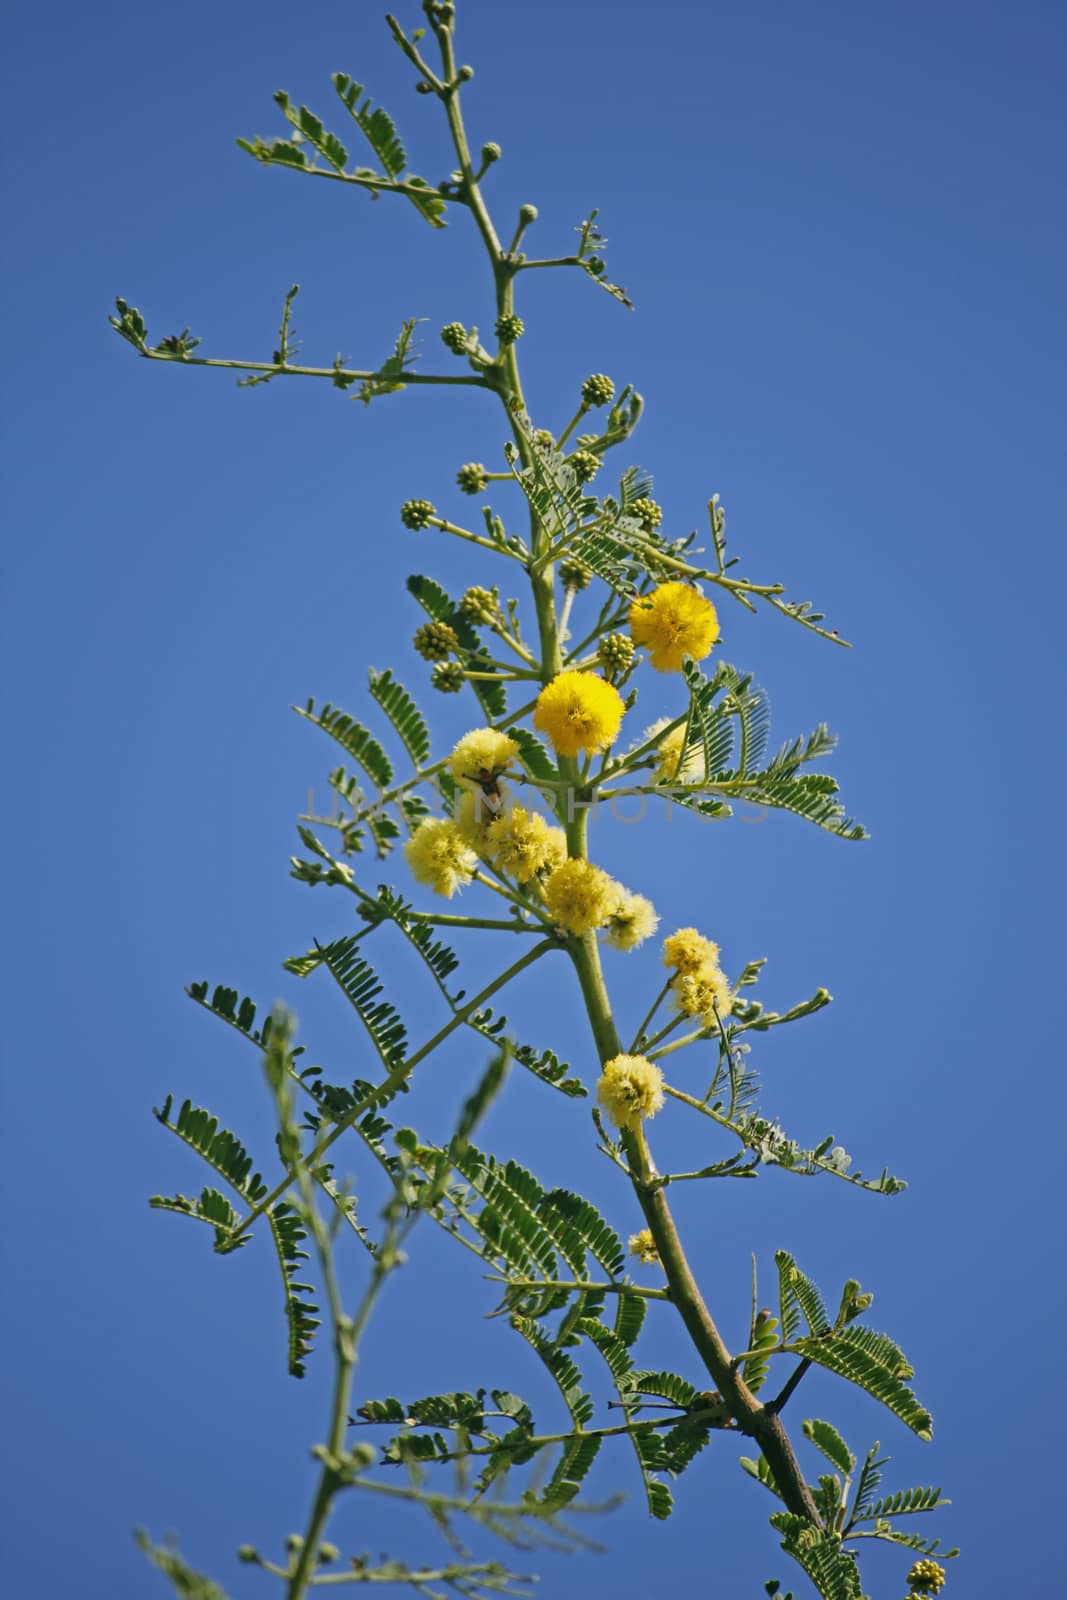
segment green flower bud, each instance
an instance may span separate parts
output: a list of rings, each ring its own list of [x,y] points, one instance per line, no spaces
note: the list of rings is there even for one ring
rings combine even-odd
[[[444,660],[458,648],[459,642],[456,632],[446,621],[430,621],[419,628],[413,638],[414,649],[425,659],[431,661]]]
[[[467,463],[460,468],[457,474],[457,483],[462,492],[471,495],[477,495],[484,490],[488,482],[488,476],[487,469],[480,463]]]
[[[593,433],[586,433],[576,437],[574,446],[578,449],[591,449],[595,444],[599,442],[600,435]]]
[[[318,1554],[318,1559],[321,1564],[329,1564],[337,1561],[340,1556],[340,1550],[335,1544],[328,1542],[320,1543]]]
[[[662,508],[653,500],[647,497],[642,497],[631,504],[627,509],[627,513],[639,521],[646,532],[652,533],[658,528],[662,521],[663,515]]]
[[[303,1536],[297,1533],[290,1533],[286,1539],[286,1547],[289,1552],[295,1553],[302,1549],[305,1542]]]
[[[440,337],[447,348],[456,354],[461,355],[466,353],[468,341],[468,332],[462,323],[455,321],[444,326],[440,332]]]
[[[907,1579],[913,1590],[924,1595],[937,1595],[945,1582],[945,1570],[936,1562],[929,1559],[922,1559],[915,1562],[909,1571]]]
[[[626,672],[633,663],[635,646],[628,634],[612,633],[600,638],[597,649],[597,658],[599,663],[610,676],[618,676]]]
[[[514,313],[507,313],[498,318],[495,324],[495,331],[501,343],[507,345],[514,343],[524,333],[524,324],[522,319]]]
[[[453,662],[437,664],[433,669],[431,676],[431,683],[433,688],[443,693],[457,693],[462,689],[464,682],[463,670],[459,663]]]
[[[431,501],[419,499],[413,499],[403,503],[400,513],[402,524],[412,530],[419,530],[427,527],[431,518],[436,515],[436,509]]]
[[[237,1551],[237,1559],[241,1562],[247,1564],[258,1564],[260,1560],[259,1552],[254,1547],[247,1544],[242,1544]]]
[[[539,215],[537,207],[528,203],[521,206],[519,212],[519,219],[521,224],[528,226],[537,220]]]
[[[582,590],[587,587],[591,579],[592,574],[590,569],[585,563],[573,558],[568,558],[559,563],[559,576],[566,589]]]
[[[582,400],[588,406],[594,408],[609,404],[615,394],[615,388],[613,380],[605,374],[592,374],[582,383],[581,394]]]
[[[579,450],[570,456],[568,462],[580,484],[588,483],[595,475],[601,464],[600,456],[586,450]]]
[[[501,146],[493,140],[483,145],[481,151],[481,157],[483,164],[487,166],[499,160],[502,154]]]
[[[546,450],[553,448],[555,444],[555,439],[551,432],[546,429],[536,429],[533,436],[535,445]]]
[[[459,67],[456,76],[457,81],[462,82],[470,81],[474,75],[474,70],[470,65],[464,64]]]
[[[475,621],[489,625],[499,617],[498,597],[494,591],[476,586],[468,589],[461,598],[459,605],[460,612]]]

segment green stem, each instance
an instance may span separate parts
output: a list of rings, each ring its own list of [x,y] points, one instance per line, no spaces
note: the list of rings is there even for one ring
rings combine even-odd
[[[659,1007],[670,991],[671,979],[668,979],[660,990],[643,1020],[636,1031],[629,1053],[633,1054],[638,1052],[645,1037],[646,1031]]]
[[[145,359],[162,361],[175,364],[267,373],[278,376],[302,376],[357,381],[381,378],[380,372],[350,369],[301,367],[289,365],[169,354],[146,347],[140,353]],[[484,388],[491,387],[484,379],[475,375],[436,375],[404,372],[403,384],[478,386]]]
[[[409,1072],[443,1042],[456,1028],[465,1024],[470,1015],[523,970],[550,950],[560,948],[559,942],[554,939],[545,939],[528,951],[471,1000],[465,1003],[440,1030],[405,1062],[405,1071]]]

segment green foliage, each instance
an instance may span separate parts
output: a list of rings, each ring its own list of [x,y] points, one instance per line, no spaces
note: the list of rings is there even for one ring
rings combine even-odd
[[[835,1428],[828,1422],[816,1419],[808,1419],[802,1424],[804,1436],[810,1440],[840,1472],[847,1476],[851,1474],[856,1464],[856,1458]]]
[[[407,1034],[402,1018],[391,1002],[381,999],[382,985],[374,970],[357,952],[356,947],[361,936],[356,934],[324,945],[317,944],[306,956],[291,959],[285,963],[286,969],[304,979],[318,966],[325,966],[359,1016],[387,1073],[395,1073],[402,1067],[407,1049]]]
[[[932,1417],[898,1376],[899,1367],[886,1362],[885,1346],[892,1344],[882,1336],[862,1327],[849,1327],[839,1332],[824,1337],[796,1341],[795,1349],[810,1360],[848,1380],[877,1399],[921,1438],[929,1440],[932,1436]]]
[[[225,1591],[213,1581],[189,1567],[180,1555],[174,1543],[169,1540],[161,1545],[154,1545],[144,1530],[137,1530],[134,1536],[137,1546],[150,1562],[155,1567],[169,1579],[176,1594],[183,1600],[228,1600]]]
[[[437,1569],[356,1560],[352,1576],[315,1577],[324,1519],[341,1487],[363,1485],[422,1505],[458,1548],[457,1515],[510,1540],[571,1538],[558,1514],[578,1500],[606,1439],[629,1438],[654,1519],[671,1514],[670,1487],[721,1429],[752,1435],[763,1453],[741,1465],[782,1504],[771,1523],[824,1600],[864,1600],[850,1539],[875,1538],[928,1554],[938,1547],[891,1521],[943,1505],[939,1490],[919,1487],[877,1497],[883,1463],[874,1446],[861,1465],[831,1422],[807,1419],[802,1434],[833,1468],[807,1484],[776,1420],[812,1365],[840,1375],[877,1399],[923,1439],[931,1419],[908,1387],[912,1369],[891,1338],[856,1322],[872,1301],[850,1278],[834,1318],[790,1253],[777,1252],[779,1319],[757,1309],[755,1281],[747,1349],[731,1359],[709,1325],[666,1204],[667,1185],[779,1167],[798,1175],[829,1174],[876,1193],[896,1194],[905,1186],[886,1172],[866,1180],[831,1137],[807,1149],[761,1113],[748,1036],[809,1016],[830,1001],[825,988],[779,1013],[752,997],[762,961],[742,968],[730,1015],[661,1046],[672,1026],[652,1032],[657,1000],[633,1046],[659,1058],[682,1046],[711,1044],[713,1078],[702,1100],[667,1083],[666,1093],[735,1136],[741,1150],[690,1172],[662,1172],[635,1128],[609,1137],[594,1109],[601,1147],[652,1223],[666,1287],[644,1290],[626,1277],[623,1243],[610,1221],[570,1184],[546,1187],[518,1161],[495,1158],[471,1141],[514,1061],[567,1099],[587,1096],[586,1083],[550,1049],[512,1041],[496,993],[543,953],[562,952],[574,967],[596,1045],[587,1080],[620,1044],[594,941],[553,926],[539,877],[517,886],[497,872],[495,917],[421,908],[390,885],[362,886],[349,859],[371,852],[383,859],[430,814],[426,785],[436,780],[445,817],[455,816],[457,793],[446,760],[431,764],[430,728],[415,699],[390,668],[369,672],[369,695],[390,725],[390,748],[344,710],[311,700],[298,712],[339,744],[347,762],[328,775],[341,809],[301,820],[340,834],[335,856],[306,825],[298,833],[309,858],[292,858],[298,881],[342,887],[354,898],[358,930],[288,959],[285,969],[300,979],[325,966],[359,1017],[385,1075],[333,1084],[292,1045],[290,1020],[281,1011],[256,1027],[256,1004],[231,987],[192,984],[191,998],[259,1049],[276,1116],[282,1179],[270,1189],[239,1139],[205,1109],[167,1100],[156,1116],[223,1181],[193,1196],[154,1197],[152,1205],[210,1225],[220,1255],[243,1247],[260,1221],[270,1233],[284,1284],[290,1372],[302,1377],[319,1322],[317,1295],[329,1319],[336,1380],[306,1539],[290,1543],[284,1568],[245,1554],[283,1579],[293,1600],[321,1581],[398,1581],[428,1594],[511,1592],[511,1575],[491,1563],[450,1562]],[[459,487],[479,495],[495,480],[521,495],[530,528],[524,538],[487,504],[484,535],[452,524],[417,485],[406,485],[400,520],[415,536],[449,535],[516,563],[530,580],[533,613],[479,581],[458,604],[434,578],[413,574],[406,588],[437,628],[421,628],[415,648],[436,662],[432,685],[456,693],[469,682],[482,720],[514,735],[523,772],[508,780],[541,787],[560,822],[571,821],[576,788],[584,805],[621,777],[623,793],[657,793],[704,817],[725,817],[738,803],[789,811],[844,839],[866,837],[838,801],[836,780],[811,768],[834,749],[825,723],[770,753],[770,699],[752,676],[720,660],[709,674],[685,660],[681,753],[675,775],[644,782],[663,731],[596,766],[556,756],[524,723],[530,703],[509,711],[507,682],[531,697],[562,668],[604,666],[634,706],[642,667],[623,632],[633,600],[665,581],[714,585],[751,611],[762,603],[837,643],[812,605],[738,576],[718,495],[708,503],[714,564],[704,567],[696,533],[669,538],[650,475],[634,464],[602,471],[606,454],[628,440],[642,415],[642,397],[601,372],[586,378],[571,422],[541,428],[525,411],[515,342],[524,326],[514,296],[526,268],[577,267],[627,307],[626,292],[608,279],[596,210],[580,224],[578,247],[562,258],[529,259],[519,248],[538,211],[522,205],[514,237],[491,222],[480,183],[501,150],[489,142],[472,164],[460,96],[472,69],[456,63],[453,0],[423,0],[427,26],[408,36],[393,17],[386,22],[424,94],[444,107],[457,165],[436,189],[412,173],[395,123],[351,76],[334,74],[333,88],[377,164],[352,167],[347,146],[311,109],[274,95],[293,137],[238,142],[260,162],[407,199],[430,225],[441,228],[447,200],[472,213],[492,259],[494,355],[465,320],[446,323],[441,338],[467,371],[436,375],[416,367],[415,319],[408,319],[380,367],[298,367],[290,288],[271,362],[205,361],[188,329],[151,344],[142,314],[119,298],[111,327],[144,358],[240,369],[245,388],[286,376],[317,377],[365,402],[419,383],[472,385],[504,405],[507,473],[467,463]],[[364,1402],[355,1420],[395,1430],[381,1445],[347,1441],[349,1394],[363,1327],[414,1226],[425,1215],[489,1267],[503,1314],[553,1378],[570,1420],[565,1431],[539,1435],[526,1402],[500,1388]],[[493,1058],[443,1136],[432,1142],[389,1118],[421,1062],[461,1029],[492,1045]],[[418,1001],[394,1004],[361,946],[386,924],[399,931],[448,1009],[444,1025],[419,1049],[409,1052],[408,1019],[422,1020]],[[519,936],[526,953],[468,1000],[441,925]],[[649,1310],[682,1317],[702,1391],[680,1374],[635,1366]],[[337,1140],[354,1132],[388,1194],[372,1239],[334,1165]],[[355,1315],[345,1309],[334,1246],[349,1230],[362,1243],[363,1292]],[[141,1544],[188,1600],[225,1600],[171,1549]],[[612,1381],[616,1422],[593,1428],[594,1392],[581,1367],[594,1354]],[[778,1353],[792,1357],[790,1376],[767,1406],[756,1401]],[[593,627],[573,621],[593,578],[605,586]],[[517,1502],[500,1498],[507,1473],[532,1467]],[[427,1466],[454,1469],[453,1491],[427,1486]],[[414,773],[397,782],[393,763],[401,748]],[[487,847],[477,895],[484,896],[494,857]],[[569,850],[585,854],[580,828],[569,827]],[[439,70],[419,52],[436,42]],[[575,433],[592,412],[597,432]]]
[[[421,767],[430,759],[430,735],[423,716],[409,693],[393,676],[389,669],[379,673],[372,669],[369,674],[370,693],[388,717],[415,767]]]
[[[765,767],[761,767],[771,726],[766,692],[752,685],[752,678],[721,661],[710,679],[688,658],[682,665],[690,697],[685,749],[703,753],[704,776],[692,783],[671,783],[671,799],[706,815],[723,815],[723,801],[733,800],[791,812],[840,837],[854,841],[867,838],[865,828],[847,815],[835,797],[839,786],[828,774],[803,772],[802,766],[830,751],[836,741],[823,723],[810,734],[784,744]]]
[[[855,1557],[842,1549],[839,1541],[831,1535],[813,1528],[805,1519],[787,1511],[771,1515],[771,1524],[784,1535],[781,1546],[804,1570],[824,1600],[865,1600]]]
[[[304,1378],[306,1369],[305,1362],[310,1351],[316,1329],[322,1324],[317,1316],[318,1306],[304,1297],[315,1292],[311,1285],[297,1280],[295,1273],[300,1270],[300,1264],[308,1259],[308,1253],[300,1247],[308,1235],[298,1214],[284,1202],[279,1202],[267,1210],[266,1214],[282,1275],[285,1293],[284,1303],[288,1329],[288,1370],[295,1378]]]
[[[313,699],[309,699],[306,706],[292,708],[300,715],[333,738],[362,769],[375,788],[382,790],[388,788],[393,778],[392,764],[382,747],[370,732],[346,713],[328,703],[317,713]]]

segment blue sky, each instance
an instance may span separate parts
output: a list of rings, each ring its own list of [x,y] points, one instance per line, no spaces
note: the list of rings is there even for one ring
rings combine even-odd
[[[538,424],[560,427],[587,372],[636,384],[648,406],[630,455],[651,470],[672,528],[703,527],[707,495],[721,493],[744,570],[815,600],[856,647],[840,651],[771,616],[724,609],[721,652],[767,685],[781,739],[825,718],[843,735],[833,768],[874,842],[847,846],[795,821],[599,828],[597,858],[655,900],[667,926],[696,922],[720,941],[728,968],[765,954],[764,1000],[780,1008],[825,984],[835,1006],[759,1046],[767,1106],[803,1140],[832,1131],[866,1170],[887,1165],[912,1181],[895,1201],[781,1175],[684,1194],[678,1210],[709,1297],[735,1349],[746,1317],[749,1253],[792,1249],[831,1295],[852,1274],[877,1293],[871,1321],[901,1339],[937,1425],[924,1447],[871,1402],[812,1377],[793,1407],[837,1420],[857,1449],[880,1437],[899,1483],[942,1483],[955,1502],[936,1530],[964,1548],[945,1595],[991,1596],[1059,1567],[1053,1518],[1059,1234],[1061,755],[1053,727],[1061,680],[1063,294],[1063,15],[1055,5],[611,4],[512,6],[461,0],[471,138],[504,146],[488,192],[503,220],[528,200],[541,209],[531,246],[564,253],[589,206],[600,206],[611,272],[637,302],[632,316],[575,274],[534,274],[522,286],[528,396]],[[433,181],[450,167],[434,105],[418,97],[374,7],[192,4],[137,15],[113,4],[23,11],[8,22],[5,182],[9,235],[4,445],[9,601],[4,633],[6,1148],[4,1416],[10,1452],[8,1571],[15,1593],[162,1594],[131,1545],[131,1526],[178,1530],[187,1555],[243,1600],[270,1582],[231,1560],[242,1540],[264,1547],[302,1522],[325,1405],[325,1362],[301,1386],[286,1378],[278,1291],[264,1245],[218,1260],[199,1231],[147,1210],[148,1193],[195,1190],[202,1176],[150,1117],[168,1090],[210,1105],[266,1156],[269,1122],[251,1054],[188,1004],[182,985],[202,976],[296,1006],[309,1050],[343,1077],[366,1064],[337,994],[280,972],[283,957],[348,929],[348,905],[288,879],[294,815],[326,790],[331,750],[287,709],[312,694],[366,713],[365,667],[392,665],[441,719],[440,746],[477,719],[431,693],[407,642],[419,619],[402,579],[426,570],[454,589],[489,576],[462,548],[402,530],[395,510],[413,494],[460,514],[456,466],[500,457],[501,423],[485,396],[410,390],[369,407],[309,381],[238,391],[230,375],[148,367],[111,334],[104,319],[117,292],[142,308],[155,338],[190,324],[210,355],[269,357],[284,291],[294,280],[306,360],[380,361],[404,317],[425,317],[423,367],[441,368],[440,324],[491,322],[483,264],[466,219],[435,235],[406,207],[255,167],[232,140],[277,129],[276,87],[328,114],[332,70],[351,71],[394,111],[417,169]],[[766,1525],[767,1498],[736,1470],[736,1441],[723,1440],[681,1482],[671,1524],[647,1522],[628,1458],[603,1456],[595,1488],[631,1497],[603,1528],[607,1554],[530,1559],[554,1600],[604,1584],[621,1600],[711,1589],[740,1597],[789,1572]],[[427,1234],[372,1325],[356,1387],[362,1396],[503,1383],[551,1406],[526,1351],[496,1320],[477,1270]],[[493,1147],[594,1196],[624,1233],[637,1224],[632,1203],[594,1152],[583,1110],[515,1081],[490,1124]],[[512,1018],[593,1076],[575,993],[560,968],[544,967],[513,993]],[[441,1556],[434,1530],[354,1500],[331,1530],[345,1549]],[[411,1115],[438,1130],[481,1061],[462,1049],[426,1074]],[[655,952],[608,968],[626,1016],[655,978]],[[906,1559],[876,1551],[867,1580],[878,1600],[902,1592]],[[666,1322],[648,1357],[689,1371],[686,1347]],[[382,969],[407,996],[415,977],[393,952]],[[492,975],[496,955],[471,943],[470,973]],[[661,684],[644,697],[651,718],[670,698]]]

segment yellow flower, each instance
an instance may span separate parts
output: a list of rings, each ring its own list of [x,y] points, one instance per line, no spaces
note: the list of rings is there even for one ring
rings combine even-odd
[[[449,758],[449,769],[453,777],[462,784],[484,785],[493,783],[515,758],[519,752],[517,742],[506,734],[494,729],[486,727],[473,730],[460,739]]]
[[[551,917],[570,932],[581,935],[598,927],[610,916],[619,888],[605,872],[583,859],[570,858],[557,867],[547,879],[544,890],[545,903]]]
[[[460,793],[454,819],[457,832],[464,843],[487,861],[490,857],[489,830],[500,815],[500,802],[507,796],[505,788],[502,784],[498,786],[498,799],[492,804],[480,788],[467,788]]]
[[[475,852],[464,842],[457,825],[447,819],[428,819],[423,822],[405,846],[405,855],[415,880],[436,892],[450,899],[457,889],[470,882],[477,863]]]
[[[676,1006],[683,1015],[701,1018],[705,1026],[713,1027],[718,1017],[724,1021],[731,1014],[733,997],[729,981],[715,962],[709,961],[695,973],[680,974],[671,981],[671,988]]]
[[[643,1265],[659,1265],[660,1257],[653,1236],[650,1229],[646,1228],[630,1236],[628,1240],[628,1253],[633,1256]]]
[[[629,951],[636,948],[656,931],[659,919],[652,902],[645,897],[617,886],[617,897],[608,922],[605,937],[607,943],[620,950]]]
[[[616,738],[625,706],[617,690],[598,676],[586,672],[566,671],[555,678],[540,692],[533,715],[534,726],[549,737],[558,753],[565,756],[575,756],[580,752],[593,752],[610,746]]]
[[[714,605],[698,589],[680,582],[673,581],[658,586],[650,595],[637,597],[630,610],[630,630],[634,643],[648,648],[652,669],[663,672],[680,670],[684,655],[699,661],[708,655],[719,636],[719,623]]]
[[[715,942],[702,936],[695,928],[689,927],[678,930],[663,941],[663,961],[668,968],[672,967],[680,974],[694,974],[707,964],[718,964],[719,948]]]
[[[655,782],[660,783],[691,783],[699,781],[702,774],[703,758],[700,746],[690,748],[682,761],[686,735],[686,725],[684,721],[664,737],[658,744],[654,753],[655,766]],[[661,723],[650,728],[646,734],[646,739],[654,736],[661,727],[670,726],[666,718]]]
[[[561,828],[550,826],[541,815],[516,804],[498,820],[492,823],[487,836],[487,851],[494,865],[501,871],[513,877],[520,883],[525,883],[543,869],[559,867],[566,858],[566,836]]]
[[[643,1119],[652,1117],[664,1105],[663,1078],[659,1067],[645,1057],[621,1054],[605,1064],[597,1085],[597,1097],[609,1118],[618,1128],[636,1128]]]

